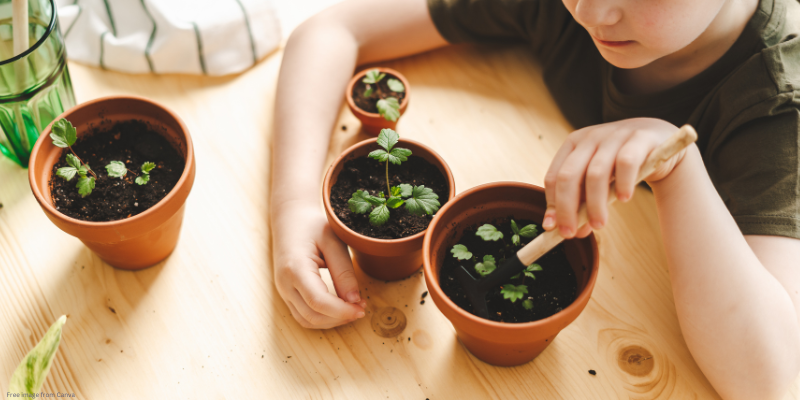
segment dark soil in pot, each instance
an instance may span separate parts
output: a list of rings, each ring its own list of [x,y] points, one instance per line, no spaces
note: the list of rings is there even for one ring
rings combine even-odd
[[[404,206],[390,210],[390,218],[384,225],[377,227],[370,224],[369,213],[357,214],[349,210],[348,202],[356,190],[366,190],[373,196],[378,196],[380,192],[387,192],[385,163],[365,157],[359,157],[345,163],[331,191],[330,202],[337,217],[350,229],[363,235],[379,239],[397,239],[413,235],[426,229],[432,219],[432,215],[417,216],[409,213]],[[400,165],[389,164],[389,180],[392,187],[403,183],[430,188],[439,196],[440,205],[444,206],[449,196],[449,187],[447,179],[438,168],[424,159],[413,155]]]
[[[551,316],[570,305],[575,300],[577,293],[577,281],[573,270],[565,254],[563,244],[559,245],[535,262],[541,266],[543,270],[533,272],[535,279],[527,278],[522,272],[519,277],[508,282],[514,285],[526,284],[528,292],[521,300],[513,302],[504,298],[500,286],[487,293],[486,298],[491,320],[502,322],[530,322]],[[522,237],[520,246],[513,245],[511,241],[512,231],[510,217],[486,222],[493,225],[505,235],[502,239],[495,241],[485,241],[475,233],[483,223],[466,228],[457,243],[465,245],[473,255],[470,260],[458,260],[448,251],[440,272],[440,285],[445,294],[461,308],[473,314],[473,308],[455,274],[455,269],[462,265],[476,278],[481,278],[473,267],[487,255],[493,255],[498,266],[502,264],[504,258],[511,257],[523,246],[532,240]],[[535,222],[526,220],[514,219],[520,228]],[[533,302],[533,306],[529,311],[522,306],[522,301],[529,299]],[[541,231],[541,226],[537,224],[537,228]]]
[[[97,176],[95,187],[90,194],[82,199],[76,187],[77,176],[68,182],[55,174],[59,168],[68,166],[66,159],[69,150],[65,149],[57,163],[53,166],[50,188],[55,207],[62,213],[73,218],[96,222],[117,220],[135,216],[153,206],[166,196],[176,184],[183,172],[185,161],[178,151],[173,148],[168,141],[144,121],[130,120],[116,124],[109,129],[96,129],[87,135],[81,136],[72,148],[83,161],[88,164]],[[108,176],[105,166],[114,160],[123,162],[130,171],[121,179]],[[142,175],[141,166],[146,161],[154,162],[156,166],[150,173],[150,181],[144,185],[135,184],[136,177]]]
[[[378,100],[390,97],[394,97],[398,100],[398,104],[401,104],[406,95],[406,92],[395,92],[390,89],[388,85],[388,79],[395,79],[400,80],[395,76],[386,72],[386,76],[376,84],[369,84],[373,88],[373,92],[369,97],[364,97],[364,93],[367,91],[366,84],[360,79],[353,87],[352,97],[355,104],[361,109],[370,113],[379,113],[376,104]]]

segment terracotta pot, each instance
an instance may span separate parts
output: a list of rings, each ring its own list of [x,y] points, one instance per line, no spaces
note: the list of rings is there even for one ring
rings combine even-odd
[[[542,221],[546,205],[544,189],[533,185],[516,182],[496,182],[475,187],[463,193],[440,209],[432,221],[425,236],[423,250],[425,279],[430,294],[437,307],[452,323],[460,340],[474,356],[492,365],[511,366],[526,363],[541,353],[555,338],[559,332],[577,318],[589,301],[598,274],[599,260],[597,244],[593,234],[584,239],[570,240],[564,242],[568,259],[575,273],[578,282],[578,295],[575,301],[563,310],[545,319],[524,323],[502,323],[480,318],[459,307],[446,296],[439,284],[439,272],[445,257],[450,256],[449,250],[458,242],[465,228],[498,218],[512,216],[517,219]]]
[[[396,130],[397,121],[392,122],[385,119],[380,114],[367,112],[358,107],[354,102],[352,98],[353,89],[356,83],[361,81],[369,70],[377,69],[381,72],[393,75],[402,82],[405,87],[405,96],[400,104],[399,111],[401,117],[408,106],[410,97],[410,86],[408,80],[401,74],[395,70],[388,68],[368,68],[358,73],[350,80],[345,93],[347,103],[352,113],[361,121],[363,130],[367,133],[376,136],[385,128]]]
[[[69,109],[54,120],[66,118],[76,127],[79,138],[88,133],[92,127],[109,127],[119,121],[138,119],[149,123],[167,139],[184,158],[186,163],[179,181],[167,196],[151,208],[135,216],[126,219],[104,222],[90,222],[68,217],[54,208],[49,185],[53,166],[62,154],[62,149],[53,145],[49,136],[52,123],[45,129],[32,150],[29,166],[29,180],[34,196],[49,219],[63,231],[78,238],[108,264],[121,269],[135,270],[154,265],[168,256],[176,246],[183,217],[185,201],[192,187],[195,176],[195,163],[192,141],[186,126],[176,114],[159,104],[141,97],[115,96],[93,100]]]
[[[356,158],[365,157],[373,150],[380,148],[374,139],[368,139],[354,145],[343,152],[328,169],[323,184],[323,200],[328,221],[335,234],[352,249],[354,260],[357,266],[369,275],[375,278],[387,281],[403,279],[415,273],[422,265],[422,244],[425,231],[403,238],[390,240],[373,238],[357,233],[349,228],[336,217],[330,201],[331,189],[336,182],[345,162]],[[442,158],[430,148],[416,141],[401,138],[396,146],[412,150],[412,157],[421,157],[439,169],[449,183],[449,194],[447,201],[454,199],[455,187],[454,178],[448,166]],[[440,196],[440,203],[445,203]]]

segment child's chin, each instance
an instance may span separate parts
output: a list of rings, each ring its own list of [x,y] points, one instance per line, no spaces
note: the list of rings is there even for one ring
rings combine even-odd
[[[603,49],[599,49],[600,52],[604,59],[612,65],[621,69],[633,69],[642,67],[650,63],[655,60],[649,58],[624,54],[613,52]]]

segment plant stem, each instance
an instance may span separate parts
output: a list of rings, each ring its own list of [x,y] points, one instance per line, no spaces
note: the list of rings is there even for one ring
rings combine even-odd
[[[391,197],[391,189],[389,183],[388,169],[389,165],[389,161],[387,159],[386,166],[386,173],[387,191],[387,196],[390,197]]]
[[[85,164],[79,156],[77,156],[77,155],[71,147],[71,146],[68,145],[69,150],[70,150],[75,157],[80,161],[81,165],[87,165],[87,169],[90,174],[96,179],[97,179],[97,176],[86,163]]]
[[[126,168],[127,170],[133,174],[138,177],[138,174],[131,170]]]

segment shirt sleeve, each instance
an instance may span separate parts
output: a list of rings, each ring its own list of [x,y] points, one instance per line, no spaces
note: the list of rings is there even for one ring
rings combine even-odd
[[[450,43],[469,42],[507,42],[512,41],[529,42],[534,45],[534,49],[543,47],[547,42],[555,42],[573,20],[570,14],[561,1],[553,0],[428,0],[429,13],[440,34]]]
[[[788,107],[775,114],[753,120],[737,128],[729,134],[707,162],[707,167],[717,189],[743,234],[748,235],[771,235],[791,237],[800,239],[800,160],[798,156],[800,149],[800,110],[794,107]]]

